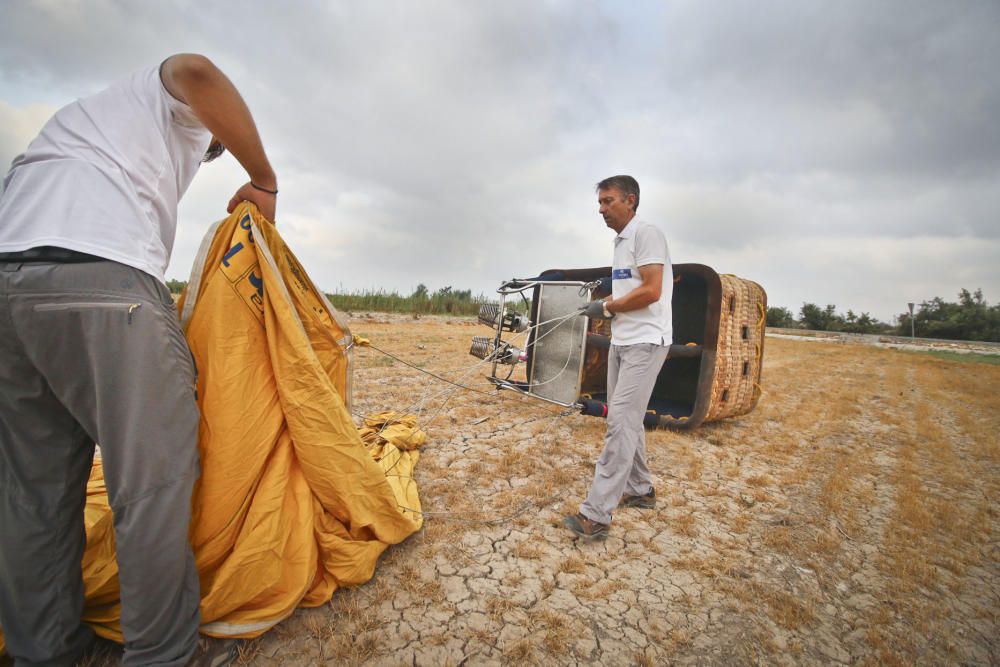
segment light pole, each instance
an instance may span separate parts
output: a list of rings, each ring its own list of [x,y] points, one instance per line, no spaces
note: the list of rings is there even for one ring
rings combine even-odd
[[[914,303],[909,301],[908,306],[910,315],[911,329],[911,339],[915,338],[914,310]]]

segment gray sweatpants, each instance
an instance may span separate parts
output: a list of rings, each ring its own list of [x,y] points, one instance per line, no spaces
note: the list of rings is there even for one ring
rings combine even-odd
[[[642,343],[631,345],[611,345],[608,357],[607,393],[608,399],[607,429],[604,448],[597,462],[594,478],[588,495],[579,511],[589,519],[606,524],[611,522],[613,513],[624,493],[639,495],[649,493],[652,488],[652,479],[647,466],[645,447],[645,434],[643,421],[658,374],[668,354],[669,347],[650,343]]]
[[[199,620],[199,581],[188,536],[193,484],[199,474],[197,445],[198,411],[194,395],[194,366],[168,289],[143,271],[109,261],[84,263],[0,263],[0,621],[10,654],[20,664],[71,664],[89,643],[93,632],[80,622],[84,599],[80,560],[85,546],[83,512],[95,441],[99,443],[115,528],[126,665],[184,665],[195,650]]]

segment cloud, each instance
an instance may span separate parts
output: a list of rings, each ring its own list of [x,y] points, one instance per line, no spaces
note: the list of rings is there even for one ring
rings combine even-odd
[[[784,306],[796,314],[803,303],[834,304],[840,313],[850,309],[857,313],[867,312],[887,322],[905,310],[908,302],[920,302],[938,296],[954,302],[961,287],[971,289],[1000,285],[1000,240],[985,241],[970,237],[943,238],[919,236],[907,239],[860,237],[831,237],[820,239],[793,239],[766,244],[759,244],[737,251],[696,245],[684,247],[684,253],[699,257],[711,266],[727,266],[736,274],[759,282],[767,290],[769,305]]]
[[[604,265],[610,260],[611,236],[596,213],[593,183],[612,173],[634,173],[643,187],[641,215],[663,226],[678,261],[698,261],[763,282],[777,306],[824,301],[888,318],[898,311],[899,293],[917,300],[982,285],[988,299],[1000,300],[998,237],[1000,193],[1000,84],[992,71],[1000,60],[999,7],[994,3],[856,2],[816,5],[793,2],[515,2],[490,4],[451,2],[352,4],[181,1],[138,5],[100,1],[20,3],[7,10],[0,31],[0,121],[39,103],[52,107],[177,51],[207,53],[235,82],[251,107],[280,179],[279,226],[317,281],[323,287],[411,289],[418,283],[490,291],[503,279],[552,267]],[[184,276],[204,230],[245,177],[230,156],[203,169],[183,204],[171,277]],[[18,130],[0,129],[0,153],[21,151],[40,109]],[[906,259],[914,257],[924,266],[915,274]]]

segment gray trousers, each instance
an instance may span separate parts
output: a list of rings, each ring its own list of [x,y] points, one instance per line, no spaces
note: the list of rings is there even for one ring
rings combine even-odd
[[[92,631],[80,622],[85,597],[80,564],[85,545],[83,511],[95,440],[99,445],[114,523],[121,592],[121,623],[125,641],[125,665],[185,665],[195,649],[199,622],[199,581],[188,536],[193,485],[199,473],[197,445],[198,411],[194,395],[194,366],[168,289],[143,271],[109,261],[71,264],[0,262],[0,620],[9,652],[19,665],[68,665],[78,658],[92,638]]]
[[[589,519],[606,524],[611,522],[613,512],[624,494],[641,495],[649,493],[652,488],[652,479],[647,466],[643,419],[659,372],[668,354],[669,347],[650,343],[642,343],[631,345],[611,345],[608,357],[607,396],[608,400],[607,429],[604,448],[597,462],[594,478],[588,495],[579,511]]]

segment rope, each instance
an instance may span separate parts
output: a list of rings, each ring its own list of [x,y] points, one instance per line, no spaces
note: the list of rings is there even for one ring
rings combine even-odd
[[[407,361],[384,350],[369,342],[367,346],[379,352],[384,355],[420,372],[435,378],[443,382],[474,392],[490,396],[492,397],[492,393],[457,383],[433,372],[429,371]]]
[[[527,386],[532,389],[547,384],[556,380],[567,370],[569,364],[573,357],[574,350],[571,349],[563,366],[557,374],[547,380],[540,382],[528,384]]]
[[[455,386],[455,388],[443,390],[431,396],[425,395],[402,412],[407,413],[415,411],[418,416],[422,414],[424,404],[428,401],[438,397],[447,392],[454,393],[458,387],[465,387],[458,383],[448,383]],[[488,362],[488,360],[482,360],[468,369],[459,379],[463,379],[480,366]],[[379,435],[387,427],[394,422],[391,420],[385,423],[380,430]],[[447,404],[447,398],[442,407]]]
[[[536,328],[552,322],[558,322],[551,329],[540,336],[530,343],[525,345],[526,348],[533,346],[535,344],[571,318],[580,314],[573,311],[567,315],[545,321],[538,324],[530,328]],[[455,389],[443,391],[450,391],[445,400],[435,413],[426,422],[425,427],[431,424],[443,411],[454,394]],[[569,362],[572,358],[572,351],[564,366],[556,376],[545,382],[531,385],[533,387],[545,384],[554,380],[566,370]],[[466,374],[466,375],[480,365],[476,363]],[[421,413],[422,411],[422,404],[426,401],[426,397],[421,403]],[[439,392],[435,397],[440,396],[443,392]],[[558,418],[562,413],[556,413]]]
[[[435,413],[425,422],[425,427],[434,421],[445,408],[456,390],[459,388],[493,397],[492,393],[483,391],[448,379],[412,364],[370,343],[370,341],[365,341],[364,347],[369,347],[420,372],[453,386],[453,389],[446,389],[430,396],[425,395],[399,413],[403,414],[414,412],[418,415],[422,414],[425,403],[447,393],[445,400]],[[580,314],[574,311],[565,315],[540,322],[527,328],[514,336],[512,340],[516,340],[520,336],[529,334],[532,330],[551,323],[556,322],[555,326],[525,345],[526,348],[532,347],[567,321]],[[486,363],[492,363],[493,359],[487,358],[478,362],[466,370],[458,379],[462,380],[480,366]],[[542,383],[538,383],[538,386],[554,380],[565,371],[572,356],[570,356],[563,368],[556,376]],[[379,436],[389,426],[397,421],[388,419],[379,430]],[[561,414],[556,412],[557,416]]]

